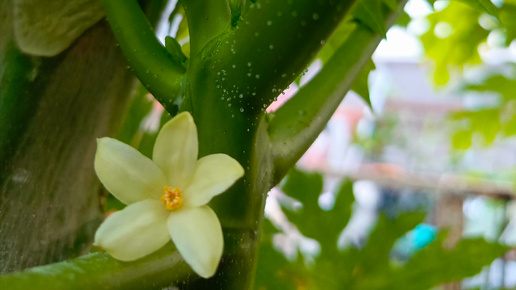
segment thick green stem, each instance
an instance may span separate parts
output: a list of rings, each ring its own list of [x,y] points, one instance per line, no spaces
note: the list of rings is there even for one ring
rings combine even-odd
[[[264,110],[307,66],[315,56],[329,36],[348,12],[354,0],[321,1],[303,0],[296,1],[257,1],[249,6],[247,10],[243,12],[237,26],[229,30],[205,46],[196,59],[191,59],[191,69],[197,70],[197,74],[205,74],[206,82],[202,85],[212,90],[209,94],[214,96],[218,102],[225,106],[229,104],[233,106],[222,111],[234,111],[239,114],[240,107],[244,109],[246,115],[252,114],[256,115],[261,114]],[[209,97],[204,94],[195,97],[205,99]]]
[[[381,40],[381,36],[376,34],[363,25],[357,25],[349,37],[337,50],[320,72],[305,86],[301,88],[295,96],[269,117],[271,119],[268,129],[272,144],[275,157],[275,181],[279,182],[288,171],[309,147],[323,129],[351,87],[356,77],[361,71],[371,56]],[[400,14],[407,0],[400,0],[399,5],[399,11],[392,11],[385,15],[387,20],[387,27],[391,26]]]
[[[191,111],[198,127],[200,156],[216,153],[226,153],[239,161],[246,171],[244,178],[238,182],[227,192],[214,198],[210,204],[220,218],[225,232],[229,230],[241,233],[242,238],[235,246],[241,250],[228,261],[224,261],[213,279],[196,281],[194,285],[206,289],[248,289],[252,284],[259,237],[258,233],[261,224],[266,194],[273,185],[274,168],[269,150],[269,141],[262,118],[265,108],[298,74],[302,72],[321,47],[321,41],[325,40],[345,16],[353,1],[321,1],[301,0],[293,1],[256,1],[242,14],[236,26],[212,40],[198,54],[192,54],[188,71],[187,101],[183,108]]]
[[[229,4],[227,0],[212,0],[208,1],[202,0],[182,0],[181,3],[183,5],[188,21],[190,36],[190,55],[193,57],[202,50],[205,45],[230,27],[231,23],[231,12]]]
[[[156,37],[151,25],[136,0],[102,0],[110,24],[120,47],[130,66],[143,84],[165,108],[172,108],[173,102],[180,96],[182,83],[185,70],[182,63],[173,58],[166,50]]]

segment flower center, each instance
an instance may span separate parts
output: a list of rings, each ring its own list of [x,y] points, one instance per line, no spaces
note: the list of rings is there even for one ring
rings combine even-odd
[[[173,210],[177,209],[181,207],[183,202],[181,192],[179,188],[177,188],[169,186],[165,186],[164,188],[163,186],[164,193],[161,198],[161,200],[165,205],[168,210]]]

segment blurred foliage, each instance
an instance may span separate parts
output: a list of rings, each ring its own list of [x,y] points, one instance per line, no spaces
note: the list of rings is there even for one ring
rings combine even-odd
[[[483,81],[476,83],[469,83],[463,86],[463,90],[468,92],[483,93],[491,94],[497,97],[496,103],[487,108],[483,108],[475,110],[468,110],[457,112],[451,115],[452,125],[454,131],[452,140],[453,148],[458,149],[467,149],[476,144],[486,146],[491,145],[497,137],[510,137],[516,135],[516,79],[513,73],[508,75],[501,72],[497,72],[487,76]]]
[[[497,7],[489,0],[461,0],[457,1],[439,1],[449,3],[445,8],[428,15],[427,19],[430,25],[429,29],[421,38],[426,54],[434,61],[434,80],[437,85],[446,85],[450,79],[450,72],[461,72],[465,65],[479,65],[481,61],[478,50],[479,45],[486,43],[489,35],[493,32],[502,34],[505,39],[504,45],[508,46],[516,37],[516,1],[512,0],[503,1],[503,5]],[[430,5],[436,2],[427,0]]]
[[[362,0],[357,3],[353,12],[354,19],[358,22],[363,24],[378,34],[383,36],[385,38],[387,33],[386,20],[383,11],[387,9],[394,11],[398,11],[398,6],[396,0]]]
[[[450,79],[450,71],[456,70],[460,72],[465,64],[479,64],[481,61],[478,51],[478,44],[485,42],[489,32],[480,25],[478,20],[482,12],[458,1],[451,1],[447,7],[441,11],[430,14],[427,18],[430,24],[430,28],[421,38],[426,54],[435,62],[434,73],[434,81],[436,85],[446,85]]]
[[[123,123],[121,131],[118,137],[120,141],[129,144],[133,144],[138,141],[136,140],[138,131],[141,129],[141,124],[143,120],[151,111],[153,104],[152,98],[149,98],[148,92],[143,85],[139,83],[136,92],[131,103],[127,114]]]
[[[311,263],[300,255],[296,261],[290,262],[272,246],[272,237],[277,231],[269,221],[264,221],[261,247],[255,284],[255,289],[422,289],[427,289],[447,282],[459,280],[475,274],[505,252],[507,248],[499,244],[489,243],[482,239],[463,239],[451,250],[443,248],[443,242],[446,237],[446,232],[440,232],[435,240],[425,248],[417,252],[407,261],[394,261],[391,257],[393,247],[397,241],[423,221],[425,215],[419,212],[403,213],[392,219],[381,213],[375,229],[371,233],[366,244],[361,248],[339,249],[337,242],[339,235],[351,217],[354,198],[352,181],[347,180],[343,181],[337,191],[335,203],[331,210],[325,211],[319,207],[318,200],[323,188],[322,175],[305,173],[294,169],[288,175],[282,189],[288,195],[300,201],[303,205],[299,212],[286,211],[285,213],[291,222],[296,225],[302,234],[318,241],[321,247],[321,252]]]
[[[506,48],[516,39],[516,0],[505,0],[494,5],[491,0],[460,0],[458,1],[438,1],[447,4],[445,8],[428,15],[427,19],[430,25],[428,30],[421,38],[426,54],[434,62],[433,73],[433,78],[436,85],[440,86],[448,84],[452,76],[457,75],[459,80],[464,77],[458,75],[468,66],[477,66],[489,71],[489,67],[483,63],[478,49],[484,50]],[[516,119],[514,115],[516,108],[515,98],[516,92],[516,82],[513,64],[508,64],[512,67],[513,72],[509,74],[504,73],[504,69],[497,69],[496,73],[486,73],[483,80],[478,83],[467,83],[461,87],[461,91],[498,96],[497,103],[486,106],[478,106],[454,113],[450,116],[452,132],[451,143],[454,149],[464,150],[477,146],[490,146],[497,138],[510,137],[516,135]],[[432,7],[436,1],[426,0]],[[487,42],[490,37],[493,41]]]
[[[372,134],[365,136],[358,134],[354,134],[353,138],[353,142],[359,145],[372,160],[379,160],[387,145],[394,144],[401,146],[405,146],[410,142],[395,132],[400,125],[399,115],[385,114],[383,116],[375,121],[374,130]]]
[[[184,54],[188,57],[190,53],[189,44],[189,35],[188,24],[183,5],[179,1],[172,12],[169,17],[169,33],[175,21],[179,21],[179,24],[175,33],[176,34],[172,34],[177,41],[181,46],[182,43],[182,50]]]
[[[381,35],[385,38],[387,33],[386,20],[383,15],[385,10],[399,11],[396,0],[363,0],[356,3],[352,12],[337,28],[326,42],[321,42],[322,48],[316,58],[322,61],[323,65],[327,63],[337,48],[341,46],[353,30],[356,25],[363,25],[375,32]],[[371,59],[356,78],[351,88],[356,93],[371,107],[371,103],[369,91],[368,78],[371,71],[375,70],[375,64]],[[410,22],[410,18],[407,14],[403,12],[398,20],[397,25],[405,26]],[[299,77],[297,82],[299,85]]]

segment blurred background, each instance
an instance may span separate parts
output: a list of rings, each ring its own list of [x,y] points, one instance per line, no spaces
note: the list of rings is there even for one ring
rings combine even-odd
[[[368,82],[371,106],[358,94],[352,91],[347,95],[321,135],[298,163],[300,170],[321,172],[324,180],[323,193],[319,199],[321,207],[332,202],[336,185],[344,176],[354,180],[355,203],[352,218],[339,237],[339,243],[361,245],[377,222],[379,212],[392,213],[423,209],[427,214],[424,221],[397,243],[390,255],[408,255],[436,239],[437,227],[446,228],[449,233],[445,242],[450,248],[463,237],[482,237],[489,241],[497,241],[513,247],[516,243],[516,207],[514,203],[514,182],[516,175],[516,125],[515,113],[516,81],[515,69],[516,47],[505,30],[498,29],[489,15],[474,10],[460,3],[437,1],[433,7],[423,0],[410,0],[405,9],[409,20],[390,29],[373,57],[375,68],[369,75]],[[460,282],[444,285],[442,289],[507,289],[516,287],[516,269],[515,252],[511,251],[475,276]],[[296,249],[289,240],[301,240],[300,251],[317,252],[317,245],[304,237],[294,228],[284,225],[288,237],[282,235],[275,244],[289,255],[296,257]],[[266,212],[278,224],[288,223],[281,211],[279,204],[289,203],[288,197],[277,188],[271,192]],[[301,86],[321,69],[321,62],[315,61],[297,85]],[[294,94],[297,88],[295,83],[268,111],[273,111]],[[479,27],[466,26],[460,21],[476,17]]]

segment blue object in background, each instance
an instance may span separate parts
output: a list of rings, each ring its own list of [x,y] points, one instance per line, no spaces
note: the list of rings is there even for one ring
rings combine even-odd
[[[437,227],[427,224],[422,223],[417,226],[412,230],[398,240],[395,244],[393,248],[393,255],[399,258],[404,259],[410,258],[413,255],[418,251],[424,248],[436,239],[438,231]]]

